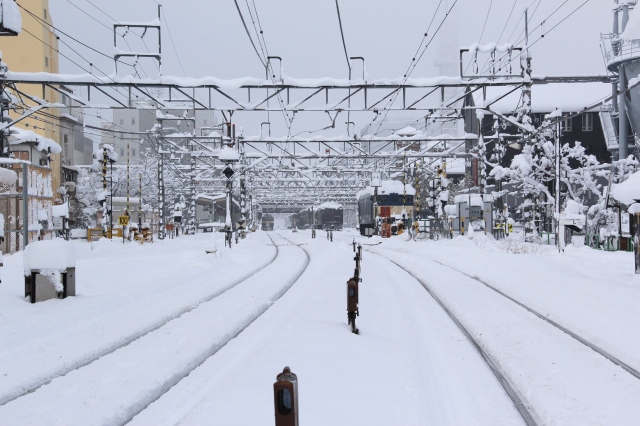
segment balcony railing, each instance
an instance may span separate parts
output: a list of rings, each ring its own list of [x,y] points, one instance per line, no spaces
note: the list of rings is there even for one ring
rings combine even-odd
[[[618,35],[610,34],[601,34],[601,44],[608,67],[630,60],[640,58],[640,39],[629,40],[620,38]]]

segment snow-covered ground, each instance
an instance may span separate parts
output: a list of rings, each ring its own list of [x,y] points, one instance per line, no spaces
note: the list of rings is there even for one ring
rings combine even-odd
[[[204,253],[210,233],[142,245],[111,242],[77,242],[77,297],[31,304],[23,296],[22,253],[4,257],[0,300],[0,425],[192,425],[211,424],[256,425],[273,423],[272,383],[286,364],[299,376],[300,423],[311,425],[521,425],[525,422],[480,353],[423,287],[427,286],[459,321],[507,379],[539,425],[637,425],[640,418],[640,380],[581,343],[480,282],[475,277],[604,350],[636,370],[640,370],[640,277],[633,274],[633,255],[570,247],[561,255],[551,247],[496,241],[478,234],[453,240],[408,242],[403,236],[385,240],[362,238],[353,231],[335,232],[333,244],[321,232],[312,240],[310,231],[255,232],[229,250],[219,240],[220,257]],[[346,281],[353,274],[354,264],[351,242],[354,238],[364,245],[358,326],[361,335],[351,334],[346,319]]]

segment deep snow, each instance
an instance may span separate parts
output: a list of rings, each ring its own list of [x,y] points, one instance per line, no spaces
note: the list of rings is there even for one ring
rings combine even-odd
[[[640,417],[640,381],[583,345],[474,280],[430,259],[477,277],[639,369],[640,277],[634,275],[631,253],[611,253],[571,246],[561,255],[552,247],[536,246],[515,241],[497,242],[476,232],[473,239],[410,242],[402,236],[386,240],[362,238],[353,231],[335,232],[333,244],[320,231],[312,241],[310,231],[270,233],[277,246],[278,254],[266,232],[253,233],[230,250],[218,241],[219,257],[204,252],[212,234],[186,236],[142,246],[102,240],[94,243],[74,242],[77,254],[77,297],[31,304],[23,296],[22,253],[5,257],[0,294],[0,402],[16,399],[0,406],[0,424],[122,425],[136,412],[131,425],[268,424],[273,422],[272,383],[287,364],[300,380],[300,422],[311,425],[517,425],[524,424],[511,401],[475,349],[416,280],[385,258],[392,259],[422,279],[461,321],[508,378],[541,425],[635,425]],[[364,244],[358,337],[350,333],[346,320],[345,282],[353,273],[352,238]],[[303,269],[300,279],[278,299]],[[223,343],[248,324],[235,339]],[[17,396],[40,385],[32,394]],[[275,259],[274,263],[242,282]]]

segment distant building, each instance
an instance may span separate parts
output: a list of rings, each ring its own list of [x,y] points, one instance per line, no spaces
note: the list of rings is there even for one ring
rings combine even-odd
[[[85,135],[84,130],[84,113],[80,107],[80,103],[73,99],[73,92],[64,86],[61,86],[61,91],[69,95],[61,94],[61,101],[66,107],[60,109],[60,120],[61,124],[60,128],[62,152],[61,157],[62,166],[88,165],[92,163],[93,144],[93,140]]]
[[[35,72],[58,73],[59,69],[57,36],[52,28],[53,22],[49,10],[49,0],[20,0],[20,5],[46,23],[46,25],[20,8],[23,30],[18,36],[8,37],[0,37],[0,50],[2,54],[2,59],[7,65],[10,71],[23,72]],[[61,134],[57,119],[44,121],[35,119],[39,114],[34,115],[20,122],[20,127],[33,131],[39,135],[61,144]],[[60,95],[50,87],[43,88],[39,85],[19,85],[18,89],[32,96],[43,99],[49,102],[60,102]],[[51,154],[51,160],[53,193],[55,194],[57,189],[60,185],[61,171],[61,163],[59,154]],[[57,109],[47,109],[47,113],[54,116],[58,114]],[[22,99],[31,106],[35,104],[27,99]],[[15,113],[11,116],[15,118]]]
[[[147,148],[144,134],[155,126],[158,116],[174,116],[183,119],[162,119],[164,135],[179,133],[194,133],[195,125],[195,136],[200,136],[202,132],[216,125],[214,111],[194,110],[188,106],[181,108],[175,105],[170,108],[160,108],[145,102],[135,102],[131,109],[114,109],[113,114],[113,122],[102,122],[102,138],[100,144],[111,144],[116,150],[122,161],[126,161],[127,149],[128,144],[131,164],[136,164],[140,163],[140,154]]]

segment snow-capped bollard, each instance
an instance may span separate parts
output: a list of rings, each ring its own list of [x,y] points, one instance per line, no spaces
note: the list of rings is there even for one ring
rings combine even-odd
[[[34,303],[54,298],[63,298],[76,295],[75,268],[75,251],[73,243],[62,240],[47,240],[31,243],[25,249],[23,255],[23,261],[25,281],[25,297],[30,297],[30,302]]]
[[[352,277],[347,283],[347,304],[348,322],[351,327],[351,331],[355,334],[359,334],[359,331],[356,327],[355,321],[357,316],[359,316],[358,301],[358,281]]]
[[[283,372],[278,375],[273,387],[274,391],[275,426],[298,426],[298,401],[297,376],[292,372],[288,366],[283,369]]]
[[[205,252],[208,254],[213,254],[217,257],[218,255],[217,246],[215,237],[217,233],[212,233],[212,235],[209,241],[205,247]]]

